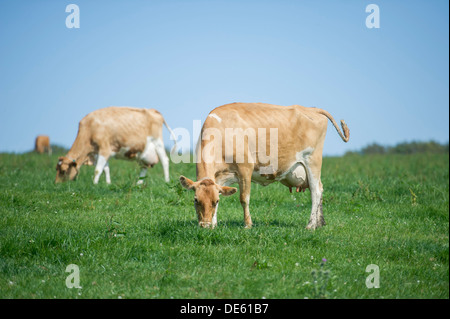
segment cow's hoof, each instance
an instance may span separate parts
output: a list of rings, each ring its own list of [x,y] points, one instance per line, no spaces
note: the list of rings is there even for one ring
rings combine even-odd
[[[310,230],[314,230],[325,225],[325,221],[321,222],[318,222],[314,223],[310,222],[307,226],[306,229]]]
[[[244,228],[247,229],[251,229],[252,228],[252,224],[246,224]]]

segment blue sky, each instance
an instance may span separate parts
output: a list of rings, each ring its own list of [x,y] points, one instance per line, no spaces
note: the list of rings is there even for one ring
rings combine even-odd
[[[432,139],[443,143],[449,141],[449,1],[350,0],[342,1],[264,1],[187,1],[84,1],[80,0],[60,1],[5,0],[0,3],[0,152],[24,152],[32,149],[37,134],[49,134],[52,143],[70,147],[76,136],[79,120],[89,112],[112,105],[157,108],[172,128],[184,127],[192,133],[193,120],[203,120],[212,108],[231,102],[262,102],[283,105],[297,104],[327,109],[338,120],[345,119],[352,133],[348,144],[342,142],[330,124],[324,148],[324,155],[342,155],[348,150],[356,150],[372,142],[388,145],[415,140],[426,141]],[[65,24],[66,16],[65,8],[72,2],[80,7],[80,29],[68,29]],[[376,3],[380,9],[380,29],[366,28],[366,5]],[[166,146],[172,146],[167,130],[164,130]]]

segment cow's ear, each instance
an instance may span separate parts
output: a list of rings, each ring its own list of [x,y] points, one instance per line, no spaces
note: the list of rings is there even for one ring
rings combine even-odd
[[[229,196],[232,195],[237,192],[237,188],[234,187],[222,186],[220,187],[219,188],[219,193],[225,196]]]
[[[194,186],[195,182],[183,176],[180,176],[179,180],[180,180],[181,185],[186,189],[190,190],[194,189]]]
[[[62,165],[64,157],[63,158],[62,156],[58,158],[58,160],[57,164],[56,169]]]

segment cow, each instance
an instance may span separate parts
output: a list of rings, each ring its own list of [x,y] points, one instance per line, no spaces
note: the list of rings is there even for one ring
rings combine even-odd
[[[311,194],[312,206],[310,218],[306,228],[313,229],[325,225],[322,208],[322,199],[323,187],[321,179],[322,154],[328,120],[333,124],[342,140],[347,143],[349,139],[349,130],[345,122],[341,120],[342,133],[337,124],[329,112],[318,108],[305,107],[297,105],[281,106],[259,103],[233,103],[218,107],[211,111],[204,122],[196,151],[196,182],[184,176],[180,176],[179,181],[184,188],[195,192],[194,203],[199,225],[206,228],[214,228],[217,224],[217,213],[220,195],[229,196],[236,192],[237,188],[228,186],[237,182],[240,190],[240,202],[243,208],[245,227],[252,228],[252,221],[249,208],[251,183],[255,182],[265,186],[274,182],[279,182],[288,187],[291,192],[294,186],[298,192],[309,188]],[[270,147],[270,157],[266,152]]]
[[[40,153],[38,154],[47,153],[50,155],[52,154],[52,149],[51,149],[49,137],[45,135],[40,135],[36,137],[35,142],[35,152]]]
[[[96,163],[93,183],[97,184],[102,173],[104,170],[107,184],[111,183],[108,159],[112,156],[121,159],[137,160],[141,168],[138,184],[142,184],[148,169],[160,161],[163,167],[165,181],[169,183],[169,160],[166,154],[163,142],[162,129],[163,123],[171,134],[172,138],[175,140],[173,132],[167,124],[160,112],[154,109],[147,109],[128,107],[118,107],[112,106],[93,111],[84,117],[79,123],[78,134],[71,148],[65,156],[59,157],[56,168],[57,172],[55,182],[57,183],[75,179],[79,172],[80,168],[83,164],[90,165]],[[176,141],[172,150],[176,149]]]

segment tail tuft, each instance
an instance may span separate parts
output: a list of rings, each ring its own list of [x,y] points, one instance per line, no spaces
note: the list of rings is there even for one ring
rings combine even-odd
[[[344,142],[348,142],[350,136],[350,132],[348,127],[344,120],[341,120],[341,126],[344,133],[344,139],[343,137]]]

